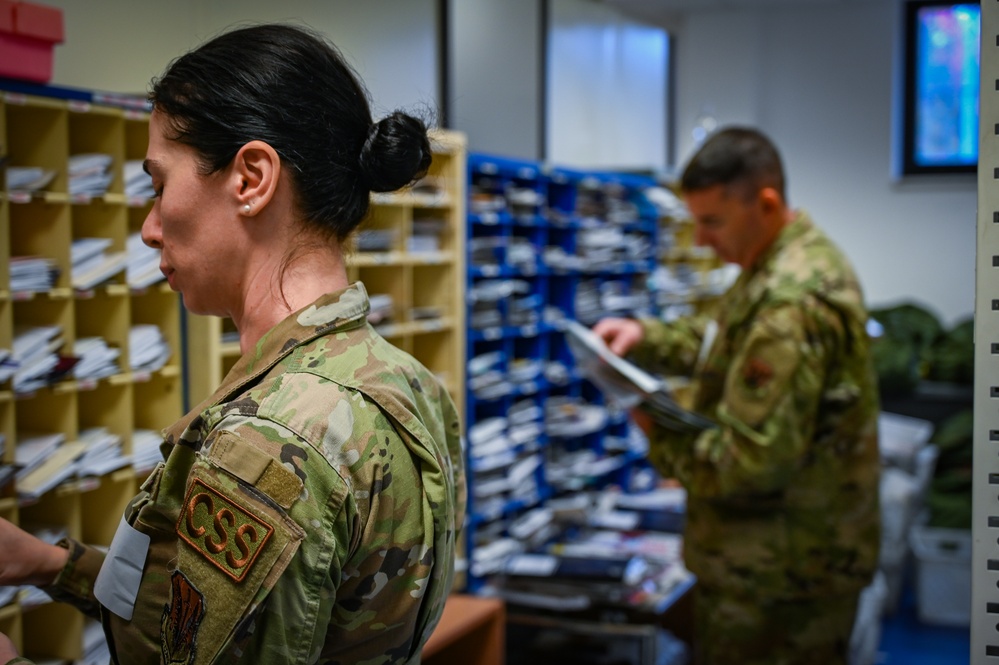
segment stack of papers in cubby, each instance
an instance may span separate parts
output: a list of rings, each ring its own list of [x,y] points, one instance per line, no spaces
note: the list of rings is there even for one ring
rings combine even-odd
[[[389,294],[370,294],[369,301],[370,310],[367,318],[370,323],[376,326],[382,324],[389,323],[392,318],[394,303],[392,296]]]
[[[112,155],[97,153],[85,153],[71,156],[68,163],[69,193],[75,196],[88,196],[93,197],[105,195],[114,177],[110,172],[113,161]]]
[[[151,198],[155,195],[151,176],[143,170],[143,160],[129,160],[124,164],[125,194],[130,198],[139,198],[146,199]]]
[[[54,260],[46,257],[30,256],[12,256],[10,260],[10,289],[14,292],[40,292],[52,289],[59,274],[59,270]]]
[[[18,468],[17,475],[18,479],[25,477],[37,468],[65,442],[65,435],[60,433],[23,433],[18,433],[18,442],[15,449],[15,464]]]
[[[445,218],[437,219],[430,218],[412,221],[412,235],[407,241],[407,251],[411,253],[433,253],[441,250],[441,238],[447,229],[447,222]]]
[[[159,449],[163,441],[162,435],[152,430],[144,429],[136,429],[133,433],[133,446],[132,465],[138,472],[150,469],[163,459]]]
[[[0,490],[7,485],[9,481],[13,479],[15,475],[16,467],[13,465],[0,462]],[[4,434],[0,433],[0,458],[2,458],[6,443],[6,438]],[[0,603],[1,606],[4,603]]]
[[[18,366],[16,361],[14,360],[12,352],[8,349],[4,349],[0,348],[0,384],[1,384],[9,380],[14,374]]]
[[[73,477],[77,469],[77,465],[73,463],[84,453],[87,447],[86,443],[75,441],[64,443],[57,447],[35,468],[27,472],[19,471],[17,477],[17,491],[20,496],[30,499],[35,499],[53,489],[61,483]],[[19,451],[24,442],[18,444]]]
[[[34,193],[43,189],[54,179],[57,173],[55,170],[38,167],[19,167],[11,166],[7,168],[7,186],[9,191]]]
[[[137,232],[129,236],[126,243],[127,258],[126,277],[129,286],[134,289],[144,288],[163,280],[164,276],[159,268],[160,258],[160,251],[144,244],[141,237],[141,233]]]
[[[0,587],[0,608],[14,601],[20,588],[17,587]]]
[[[129,339],[130,369],[134,372],[154,372],[163,367],[170,358],[171,350],[158,326],[151,324],[135,324],[130,330]]]
[[[74,288],[80,290],[90,289],[108,280],[126,268],[126,252],[106,252],[113,242],[110,238],[80,238],[73,241],[71,249],[72,271],[72,283]]]
[[[63,345],[61,326],[52,325],[50,326],[26,327],[16,327],[13,343],[13,357],[18,366],[14,373],[13,384],[15,392],[29,392],[49,384],[49,376],[59,365],[60,359],[57,352]]]
[[[97,427],[84,430],[80,433],[78,441],[86,445],[85,451],[76,463],[78,476],[101,476],[128,465],[130,460],[122,452],[122,441],[121,437],[108,431],[106,427]]]
[[[500,398],[513,392],[515,387],[508,379],[503,369],[506,359],[506,354],[502,351],[497,350],[484,353],[470,359],[467,365],[468,385],[477,399],[486,401]]]
[[[74,377],[79,380],[95,380],[103,378],[119,373],[120,369],[117,362],[120,352],[117,348],[109,347],[106,341],[100,337],[86,337],[76,340],[73,347],[74,355],[79,359],[73,370]]]
[[[363,229],[357,232],[355,240],[357,251],[374,252],[386,252],[392,250],[397,236],[396,230],[392,229]]]

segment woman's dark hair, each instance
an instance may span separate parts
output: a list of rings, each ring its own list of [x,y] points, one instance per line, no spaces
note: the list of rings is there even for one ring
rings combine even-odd
[[[205,176],[226,169],[241,147],[251,140],[262,140],[275,149],[295,184],[298,205],[306,219],[342,241],[366,217],[371,192],[392,192],[423,176],[431,163],[431,150],[424,122],[399,110],[373,123],[366,89],[335,46],[317,34],[295,25],[268,24],[234,30],[215,38],[171,63],[162,77],[153,81],[149,97],[155,109],[165,114],[171,137],[197,151]]]
[[[718,131],[710,136],[691,159],[681,176],[680,189],[685,192],[702,190],[717,185],[732,185],[746,189],[745,194],[750,195],[765,187],[774,188],[786,203],[784,171],[779,153],[772,141],[758,130],[744,127],[730,127]]]

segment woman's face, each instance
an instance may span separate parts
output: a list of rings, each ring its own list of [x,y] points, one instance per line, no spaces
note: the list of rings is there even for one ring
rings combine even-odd
[[[166,137],[167,125],[162,113],[153,111],[149,126],[149,141],[144,167],[152,178],[156,199],[142,227],[142,238],[147,245],[161,250],[160,268],[173,290],[181,292],[186,307],[194,313],[227,315],[240,269],[233,261],[238,258],[237,243],[231,228],[237,206],[226,197],[227,170],[207,176],[200,174],[195,149]]]

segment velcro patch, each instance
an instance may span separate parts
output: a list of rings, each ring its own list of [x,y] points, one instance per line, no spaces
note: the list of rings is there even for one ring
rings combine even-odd
[[[273,532],[274,528],[199,479],[194,479],[185,499],[184,507],[177,524],[177,534],[195,550],[229,577],[238,582],[244,579]]]

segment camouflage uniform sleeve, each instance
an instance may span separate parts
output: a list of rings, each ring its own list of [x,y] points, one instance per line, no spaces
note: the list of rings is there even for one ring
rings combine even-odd
[[[94,584],[105,557],[103,552],[71,539],[65,539],[59,544],[69,550],[67,562],[52,585],[44,589],[54,600],[70,604],[90,617],[99,618],[99,604],[93,593]]]
[[[461,425],[457,410],[452,400],[445,393],[445,417],[447,421],[447,450],[451,466],[450,470],[453,481],[454,520],[456,529],[455,542],[461,542],[461,538],[467,506],[467,490],[464,460],[464,443],[461,436]]]
[[[704,316],[682,318],[669,323],[653,318],[640,319],[643,331],[643,340],[629,353],[629,359],[642,368],[655,374],[689,376],[694,370],[700,351],[705,329],[710,319]]]
[[[824,332],[833,324],[834,315],[817,302],[811,304],[782,304],[763,308],[756,316],[741,348],[737,350],[727,371],[723,395],[715,415],[719,428],[702,433],[694,442],[692,453],[679,450],[670,451],[678,479],[705,497],[725,497],[766,494],[782,490],[793,477],[811,441],[831,346]],[[660,445],[672,445],[664,440]]]
[[[324,642],[336,600],[341,568],[353,540],[352,531],[357,525],[357,515],[347,497],[346,487],[342,479],[330,469],[330,464],[296,433],[279,423],[263,418],[228,417],[217,424],[215,437],[221,432],[244,448],[261,451],[281,462],[282,467],[292,470],[302,481],[301,494],[292,501],[286,514],[308,534],[273,586],[265,602],[251,618],[252,625],[244,621],[239,629],[239,636],[227,653],[219,654],[217,663],[238,662],[243,655],[252,654],[257,662],[280,663],[315,663]],[[214,461],[219,455],[209,448],[208,458]],[[218,445],[218,438],[213,438],[212,448]],[[270,494],[261,488],[258,481],[257,489]]]

